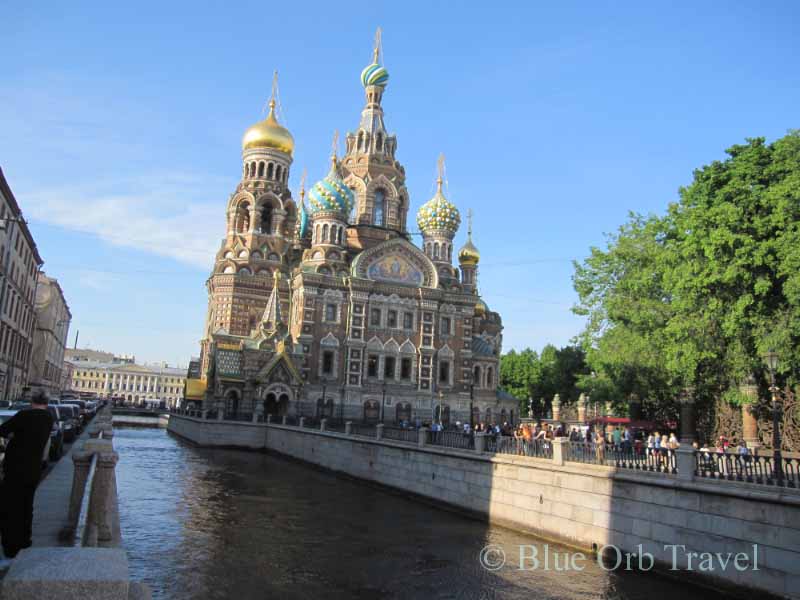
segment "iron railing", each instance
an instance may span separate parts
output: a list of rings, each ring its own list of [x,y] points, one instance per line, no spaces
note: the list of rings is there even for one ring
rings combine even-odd
[[[695,475],[702,478],[781,486],[795,489],[800,487],[800,458],[782,457],[782,474],[776,473],[774,457],[770,455],[758,455],[708,451],[695,451],[696,467]]]
[[[564,457],[566,461],[605,465],[619,468],[653,472],[677,474],[677,465],[675,451],[671,449],[646,449],[639,451],[631,446],[610,444],[600,444],[588,442],[569,442],[565,445],[566,449]]]
[[[485,443],[485,450],[490,453],[513,455],[552,459],[552,443],[548,440],[544,439],[534,440],[527,440],[521,438],[502,436],[487,436]]]
[[[402,442],[412,443],[417,444],[419,436],[418,430],[409,428],[384,427],[383,436],[385,439]]]
[[[460,431],[446,431],[428,431],[427,443],[431,445],[462,449],[475,449],[474,435]]]

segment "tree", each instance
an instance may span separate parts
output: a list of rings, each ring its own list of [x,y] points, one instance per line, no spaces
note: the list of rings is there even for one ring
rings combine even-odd
[[[574,285],[580,299],[573,311],[587,317],[587,324],[579,339],[591,367],[610,381],[621,399],[634,392],[648,401],[651,413],[670,406],[682,386],[695,385],[699,400],[708,403],[720,398],[739,403],[738,383],[752,373],[764,382],[761,355],[772,346],[781,356],[780,376],[784,383],[795,385],[800,363],[800,132],[794,131],[768,146],[762,137],[727,149],[728,158],[696,170],[692,184],[680,190],[680,201],[670,205],[664,216],[633,215],[608,241],[605,249],[592,248],[587,260],[575,264]]]

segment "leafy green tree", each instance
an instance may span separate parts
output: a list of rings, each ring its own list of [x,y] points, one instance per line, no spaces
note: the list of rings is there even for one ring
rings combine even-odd
[[[580,299],[573,311],[587,317],[587,325],[579,338],[590,366],[608,380],[621,403],[632,393],[637,393],[651,412],[675,413],[673,400],[682,386],[694,385],[701,401],[710,403],[719,398],[738,403],[738,383],[752,373],[764,382],[761,356],[769,348],[775,348],[781,357],[780,380],[795,385],[800,361],[800,132],[794,131],[769,145],[762,137],[728,149],[728,158],[696,170],[692,184],[680,190],[680,201],[670,205],[664,216],[631,215],[628,222],[609,238],[605,249],[592,248],[586,261],[575,264],[574,285]]]

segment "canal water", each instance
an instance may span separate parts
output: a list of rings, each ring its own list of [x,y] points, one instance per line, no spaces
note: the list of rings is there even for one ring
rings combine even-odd
[[[120,459],[117,470],[122,534],[133,578],[150,584],[155,599],[183,600],[297,598],[326,598],[544,599],[721,600],[724,596],[655,575],[621,571],[607,572],[590,559],[581,571],[531,570],[517,569],[520,546],[535,547],[541,559],[545,554],[544,542],[294,462],[263,454],[196,448],[156,428],[117,428],[114,440]],[[503,549],[510,565],[493,572],[480,565],[481,552],[488,544],[493,546],[484,559],[494,565]],[[550,557],[570,550],[551,544],[548,548]]]

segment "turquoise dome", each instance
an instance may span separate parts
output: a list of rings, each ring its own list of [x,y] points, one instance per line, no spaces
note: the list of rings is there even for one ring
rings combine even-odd
[[[455,234],[459,227],[461,221],[460,214],[457,208],[445,198],[441,190],[441,183],[435,196],[421,207],[417,213],[417,222],[420,229],[423,233],[436,230],[449,232]]]
[[[372,85],[382,87],[386,87],[389,79],[389,74],[386,68],[376,63],[372,63],[363,69],[361,76],[362,85],[365,87]]]
[[[326,177],[316,183],[309,192],[310,210],[312,216],[321,211],[338,211],[345,215],[345,220],[349,215],[356,200],[353,191],[344,183],[339,175],[336,164],[334,160],[330,171]]]

